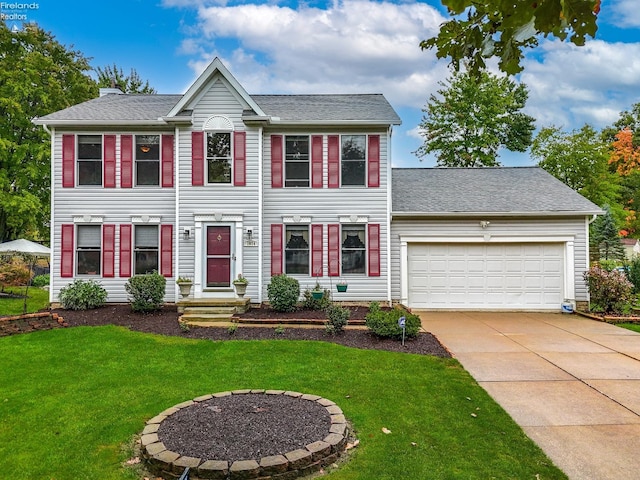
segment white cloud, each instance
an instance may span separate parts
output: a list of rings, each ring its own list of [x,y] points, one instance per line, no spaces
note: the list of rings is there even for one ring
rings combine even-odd
[[[618,0],[617,2],[613,2],[612,8],[614,15],[614,21],[621,27],[628,27],[632,28],[636,27],[640,27],[640,8],[638,8],[638,0]]]
[[[248,91],[255,93],[267,92],[306,93],[356,92],[383,93],[393,104],[410,105],[420,109],[428,97],[428,93],[449,73],[445,62],[437,62],[434,53],[419,49],[420,41],[436,33],[439,25],[444,19],[434,8],[423,3],[398,4],[363,0],[345,0],[323,9],[302,6],[297,9],[271,4],[247,4],[227,7],[213,6],[199,8],[200,45],[208,45],[208,51],[223,52],[225,43],[234,42],[234,52],[225,52],[228,67]],[[192,64],[199,74],[213,55],[208,54]],[[188,45],[192,49],[194,39]]]
[[[640,95],[640,43],[609,43],[599,40],[591,40],[582,47],[556,41],[542,43],[541,47],[542,60],[527,60],[521,79],[528,86],[530,93],[527,111],[538,120],[538,127],[552,124],[569,129],[580,128],[585,122],[599,128],[616,120],[620,111],[630,108],[632,104],[638,102]]]

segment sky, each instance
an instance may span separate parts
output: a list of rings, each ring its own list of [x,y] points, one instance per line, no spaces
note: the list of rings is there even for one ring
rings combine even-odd
[[[127,73],[133,68],[160,93],[183,93],[216,55],[250,94],[383,93],[404,122],[393,131],[393,162],[395,167],[435,167],[435,157],[421,160],[413,153],[422,143],[418,127],[428,100],[451,74],[447,59],[437,59],[433,51],[419,49],[420,41],[436,35],[440,24],[448,18],[439,0],[414,1],[410,0],[307,0],[238,1],[234,0],[113,0],[106,2],[79,0],[10,0],[0,3],[0,11],[9,26],[21,26],[19,19],[35,22],[54,35],[59,42],[82,53],[95,68],[115,64]],[[582,47],[554,40],[542,39],[538,48],[529,52],[523,63],[524,71],[514,78],[528,85],[529,99],[524,111],[536,119],[536,128],[554,125],[568,132],[588,124],[598,129],[613,123],[621,113],[640,101],[640,11],[637,0],[603,0],[596,37]],[[535,165],[528,153],[514,153],[501,150],[499,161],[506,166]]]

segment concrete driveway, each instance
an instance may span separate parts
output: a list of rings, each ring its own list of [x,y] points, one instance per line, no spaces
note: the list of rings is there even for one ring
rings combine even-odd
[[[576,315],[545,313],[449,312],[414,312],[420,315],[424,329],[436,335],[478,382],[570,478],[575,480],[640,479],[640,334]]]

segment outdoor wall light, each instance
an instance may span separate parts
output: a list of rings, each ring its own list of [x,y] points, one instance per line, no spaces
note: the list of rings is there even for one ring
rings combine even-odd
[[[183,232],[183,236],[184,240],[189,240],[191,236],[191,228],[189,227],[185,227]]]

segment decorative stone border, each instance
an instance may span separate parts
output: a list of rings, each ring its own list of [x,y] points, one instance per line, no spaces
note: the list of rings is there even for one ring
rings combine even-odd
[[[345,449],[349,431],[346,419],[340,407],[330,400],[314,395],[282,390],[259,390],[248,389],[222,392],[200,396],[173,406],[147,421],[141,437],[142,455],[152,473],[167,479],[178,478],[186,467],[190,467],[190,480],[234,480],[265,479],[290,480],[318,471],[324,466],[334,463]],[[278,455],[236,461],[229,465],[229,461],[183,456],[166,448],[159,438],[157,433],[162,422],[168,417],[182,409],[213,398],[245,394],[284,395],[302,400],[315,402],[326,408],[331,424],[328,435],[299,449]]]
[[[34,331],[45,330],[62,327],[67,327],[68,325],[61,316],[56,313],[43,312],[12,316],[0,318],[0,337],[16,334],[33,332]]]

